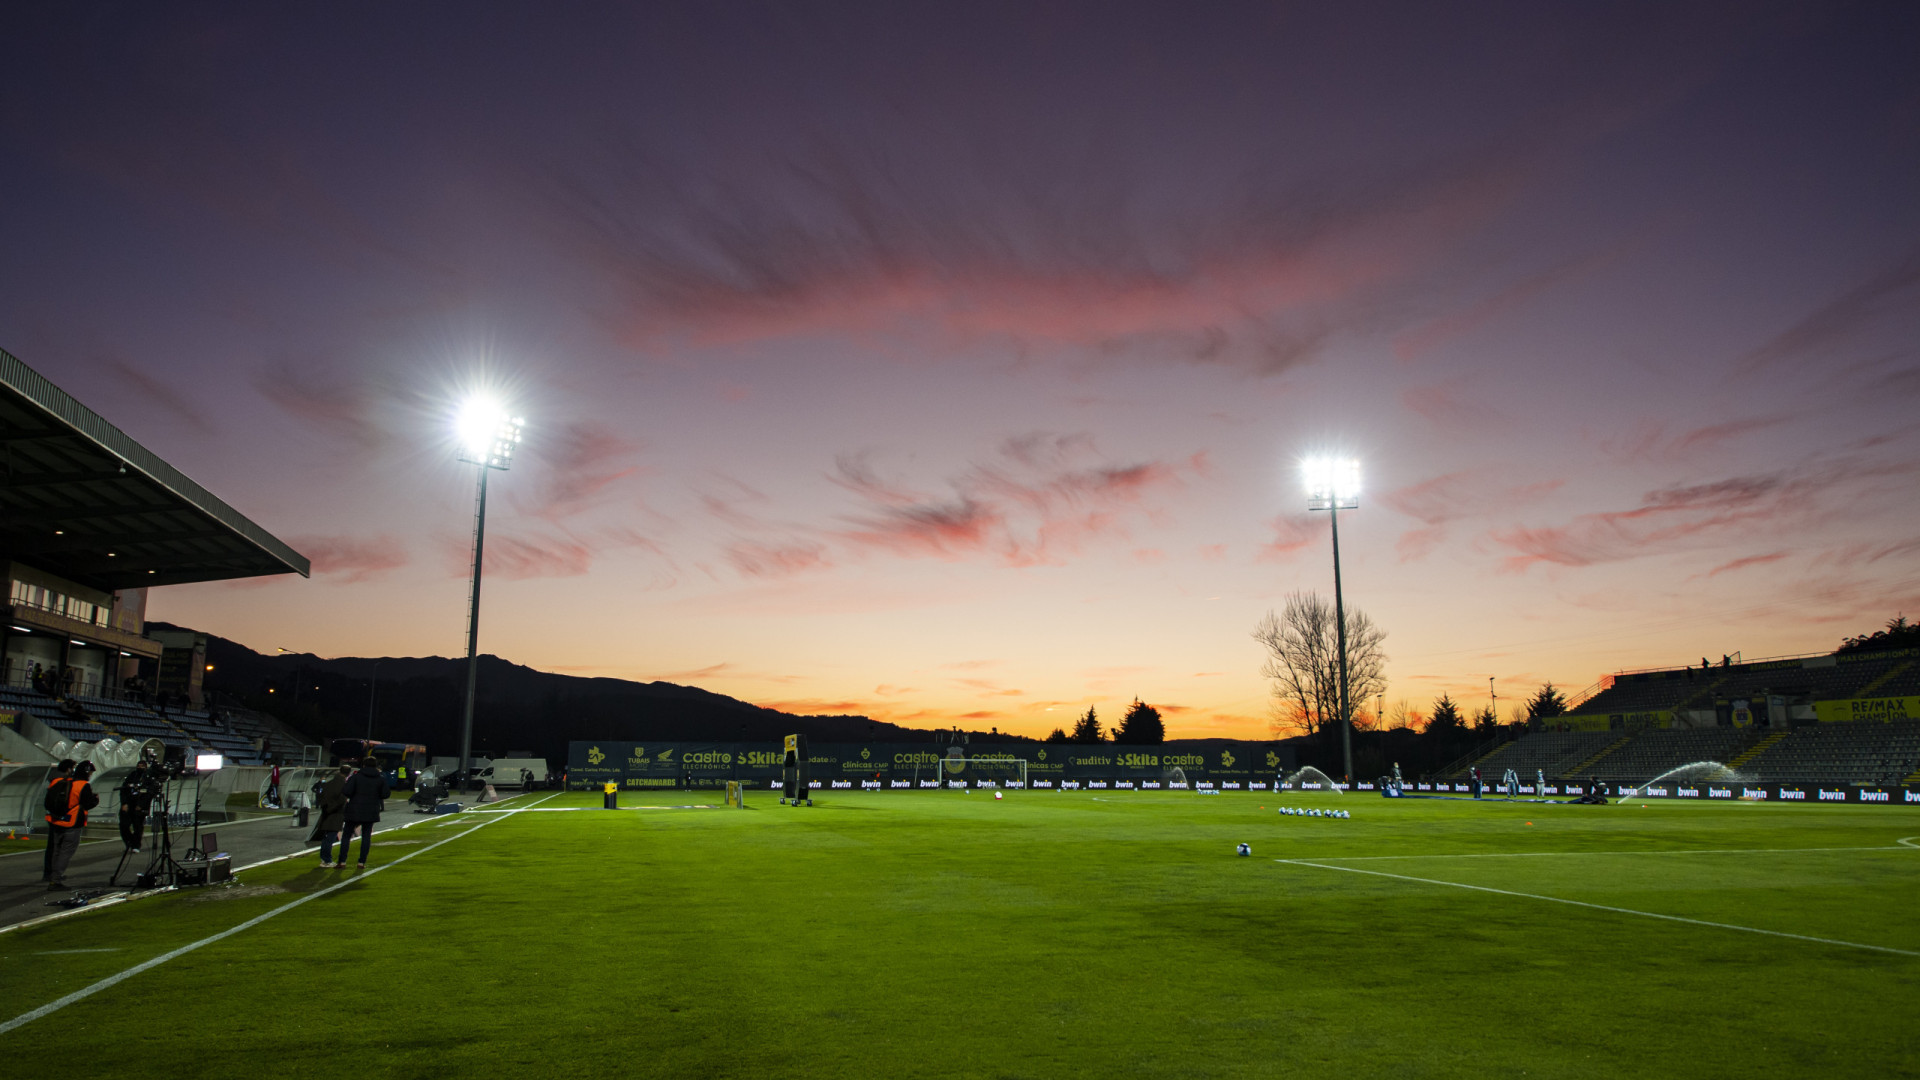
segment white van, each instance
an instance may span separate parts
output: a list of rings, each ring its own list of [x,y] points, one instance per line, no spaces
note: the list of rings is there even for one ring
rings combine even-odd
[[[531,772],[534,786],[544,786],[548,776],[546,760],[536,758],[502,758],[493,760],[490,765],[479,770],[476,774],[481,781],[492,784],[496,790],[512,788],[517,789],[522,786],[522,770]]]

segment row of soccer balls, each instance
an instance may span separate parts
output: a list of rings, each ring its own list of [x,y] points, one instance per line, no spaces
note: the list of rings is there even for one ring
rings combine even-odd
[[[1351,812],[1344,810],[1327,810],[1291,807],[1280,807],[1278,812],[1282,815],[1339,818],[1351,818]]]

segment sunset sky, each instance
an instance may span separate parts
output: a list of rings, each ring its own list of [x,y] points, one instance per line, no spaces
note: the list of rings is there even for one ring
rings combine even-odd
[[[149,614],[247,643],[341,656],[462,653],[474,471],[456,462],[449,422],[464,390],[497,387],[529,422],[522,458],[492,486],[482,649],[544,670],[684,682],[778,708],[1042,735],[1092,704],[1113,721],[1135,695],[1162,707],[1174,736],[1264,736],[1270,711],[1252,626],[1292,590],[1332,590],[1326,516],[1305,512],[1300,457],[1342,451],[1365,462],[1362,507],[1341,517],[1346,597],[1387,629],[1389,701],[1520,699],[1549,679],[1575,692],[1614,670],[1824,650],[1920,601],[1920,7],[1913,4],[825,4],[9,5],[0,24],[0,344],[313,560],[313,578],[158,589]]]

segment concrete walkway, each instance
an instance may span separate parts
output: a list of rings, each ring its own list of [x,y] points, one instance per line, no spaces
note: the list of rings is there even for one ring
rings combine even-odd
[[[72,859],[65,876],[69,890],[50,893],[42,880],[44,856],[42,847],[0,855],[0,929],[64,910],[48,903],[83,893],[104,893],[91,902],[137,893],[134,879],[150,862],[154,849],[151,833],[142,854],[129,856],[114,885],[107,884],[125,850],[119,839],[117,825],[105,822],[88,826],[86,838]],[[305,841],[311,828],[300,828],[293,813],[265,812],[263,817],[202,827],[202,833],[215,832],[219,850],[230,854],[233,869],[305,851],[317,853],[317,845]],[[375,829],[374,858],[379,859],[382,834],[436,817],[413,813],[402,796],[388,799]],[[182,860],[192,843],[191,830],[173,829],[173,855]],[[499,802],[511,802],[516,795],[506,795]]]

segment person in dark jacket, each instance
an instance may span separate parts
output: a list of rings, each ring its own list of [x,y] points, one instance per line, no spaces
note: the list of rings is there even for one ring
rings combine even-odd
[[[350,765],[342,764],[336,773],[325,780],[319,787],[318,800],[319,816],[310,839],[318,839],[321,844],[321,867],[333,868],[332,848],[343,827],[347,800],[345,789],[353,770]],[[345,843],[341,844],[340,861],[344,863],[346,854]]]
[[[49,870],[51,880],[48,887],[50,891],[66,889],[64,873],[84,834],[88,811],[99,805],[99,799],[88,782],[94,770],[92,762],[80,762],[74,768],[71,776],[57,780],[49,786],[45,798],[46,819],[50,827],[49,844],[52,854]]]
[[[357,828],[362,838],[358,868],[365,868],[370,846],[374,823],[379,820],[384,801],[391,790],[377,760],[369,756],[363,760],[360,771],[348,778],[343,790],[345,801],[340,856],[336,866],[345,867],[346,853]]]

